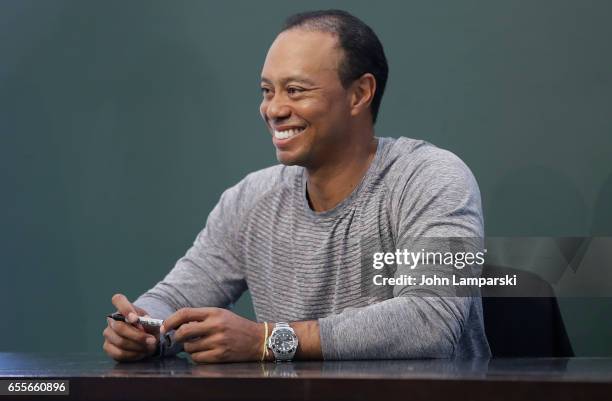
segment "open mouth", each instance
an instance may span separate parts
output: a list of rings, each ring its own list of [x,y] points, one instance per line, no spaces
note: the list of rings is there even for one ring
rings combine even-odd
[[[278,139],[288,139],[293,137],[299,134],[305,130],[305,127],[296,127],[298,128],[293,128],[280,131],[276,130],[272,131],[274,132],[274,137]]]

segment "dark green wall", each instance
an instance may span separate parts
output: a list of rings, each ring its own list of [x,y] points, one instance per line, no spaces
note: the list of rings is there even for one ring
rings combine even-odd
[[[610,50],[612,1],[518,1],[304,2],[106,1],[102,2],[3,0],[0,4],[0,264],[0,299],[4,312],[0,325],[0,351],[101,350],[104,314],[112,310],[110,295],[121,291],[134,298],[161,279],[191,243],[222,191],[248,172],[275,163],[273,148],[258,114],[260,69],[267,49],[286,15],[306,9],[337,7],[351,11],[371,25],[384,43],[390,64],[390,78],[377,128],[378,135],[424,138],[461,156],[473,170],[481,186],[488,236],[565,236],[612,235],[612,54]],[[608,298],[562,299],[563,312],[576,352],[581,355],[612,355],[612,301]],[[247,298],[238,304],[240,313],[251,314]]]

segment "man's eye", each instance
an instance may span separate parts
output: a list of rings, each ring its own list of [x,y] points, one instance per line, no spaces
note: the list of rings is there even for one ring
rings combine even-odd
[[[261,87],[260,89],[263,95],[268,95],[266,94],[270,93],[270,89],[265,87]]]
[[[294,87],[291,87],[287,88],[287,93],[291,95],[299,94],[300,93],[304,91],[304,89],[302,88]]]

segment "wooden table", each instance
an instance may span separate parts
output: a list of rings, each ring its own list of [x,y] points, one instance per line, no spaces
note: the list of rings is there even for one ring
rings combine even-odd
[[[15,396],[0,396],[0,401],[7,399],[112,400],[372,400],[380,401],[398,400],[612,400],[612,358],[524,359],[500,359],[461,361],[439,360],[365,361],[268,363],[249,363],[197,365],[185,357],[132,363],[116,363],[102,354],[48,354],[0,353],[0,383],[6,388],[8,380],[18,382],[28,379],[60,379],[69,381],[69,395]]]

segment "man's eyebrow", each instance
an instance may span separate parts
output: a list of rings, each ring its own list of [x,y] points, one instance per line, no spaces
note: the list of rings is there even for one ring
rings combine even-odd
[[[307,78],[298,76],[288,76],[290,77],[286,77],[281,80],[281,84],[285,84],[289,82],[293,82],[302,83],[308,85],[313,86],[316,84],[315,83]],[[262,76],[261,81],[263,83],[270,84],[274,84],[273,83],[270,79],[263,77]]]

